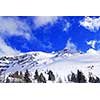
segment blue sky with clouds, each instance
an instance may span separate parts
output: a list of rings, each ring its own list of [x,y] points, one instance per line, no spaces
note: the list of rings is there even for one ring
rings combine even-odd
[[[18,16],[12,16],[14,17],[8,16],[5,17],[0,17],[0,55],[12,55],[25,52],[34,51],[43,51],[48,52],[57,51],[61,50],[65,48],[71,49],[73,51],[78,51],[87,52],[87,50],[91,49],[98,50],[96,51],[100,50],[100,17],[96,16],[89,17],[87,16],[22,16],[24,17]]]

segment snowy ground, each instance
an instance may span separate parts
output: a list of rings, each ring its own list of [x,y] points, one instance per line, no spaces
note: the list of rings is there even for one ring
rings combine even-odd
[[[88,79],[89,73],[90,72],[92,72],[94,76],[95,75],[99,77],[100,77],[100,53],[89,52],[84,54],[77,53],[70,55],[69,55],[66,53],[62,55],[61,53],[60,56],[54,56],[57,54],[52,54],[51,52],[51,54],[40,52],[35,52],[37,53],[30,52],[29,54],[28,52],[26,56],[25,54],[23,59],[23,56],[22,58],[23,54],[19,56],[17,60],[11,61],[10,64],[8,60],[2,61],[1,60],[1,65],[6,65],[6,64],[10,67],[6,68],[6,69],[3,73],[3,74],[8,75],[10,73],[12,73],[16,71],[22,71],[22,72],[26,70],[27,68],[31,73],[33,78],[34,74],[34,73],[37,69],[38,70],[40,74],[42,71],[43,75],[47,78],[46,79],[48,78],[47,72],[50,70],[52,70],[56,78],[56,82],[57,80],[57,78],[61,78],[63,82],[66,80],[67,80],[67,76],[72,72],[77,73],[77,71],[78,69],[83,72],[86,78]]]
[[[83,72],[87,79],[90,71],[91,72],[95,75],[99,77],[100,77],[100,55],[83,54],[76,54],[74,55],[73,55],[69,57],[59,58],[61,60],[58,60],[48,65],[44,66],[40,66],[38,69],[38,70],[44,72],[42,71],[52,70],[56,76],[58,76],[62,78],[63,81],[70,73],[71,75],[71,72],[77,73],[77,71],[78,69]],[[37,69],[38,68],[33,68],[33,70]],[[91,67],[94,66],[93,68]]]

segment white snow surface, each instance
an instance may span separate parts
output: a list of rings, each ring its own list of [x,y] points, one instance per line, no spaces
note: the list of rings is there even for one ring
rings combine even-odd
[[[11,60],[10,58],[3,60],[1,58],[0,62],[0,66],[4,66],[2,67],[0,67],[0,69],[4,69],[4,71],[2,73],[6,75],[10,73],[12,73],[16,71],[25,71],[27,69],[31,72],[34,77],[34,74],[35,70],[38,70],[40,74],[42,72],[47,79],[48,77],[48,76],[46,72],[49,72],[47,71],[51,70],[53,71],[55,76],[56,76],[56,83],[58,79],[61,78],[64,83],[66,79],[67,81],[67,76],[72,72],[77,73],[77,71],[78,69],[83,72],[86,77],[88,77],[89,73],[90,72],[91,72],[95,75],[99,77],[100,77],[100,54],[98,53],[94,54],[92,53],[82,53],[84,54],[76,53],[72,54],[68,55],[70,54],[65,54],[58,56],[57,53],[51,54],[53,53],[36,52],[32,52],[28,53],[22,54],[18,56],[12,57],[13,59]],[[9,67],[4,67],[7,66]],[[95,67],[90,67],[93,66]]]

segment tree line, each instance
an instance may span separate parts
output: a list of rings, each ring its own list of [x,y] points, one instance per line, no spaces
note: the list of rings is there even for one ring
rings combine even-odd
[[[47,83],[47,81],[55,82],[56,80],[56,78],[52,70],[47,71],[46,74],[48,75],[47,79],[48,78],[47,80],[45,76],[42,72],[40,74],[37,69],[36,71],[35,69],[34,76],[30,75],[32,74],[27,70],[23,73],[22,71],[19,72],[17,71],[13,73],[10,73],[6,78],[4,77],[0,77],[0,82],[5,83],[34,83],[32,82],[36,83],[34,82],[41,83]],[[88,78],[86,78],[83,72],[79,70],[78,69],[76,74],[73,72],[67,76],[67,81],[66,80],[65,78],[65,80],[66,82],[83,83],[88,83],[86,82],[95,83],[100,83],[100,79],[99,77],[94,75],[90,72],[89,71],[89,75]],[[57,83],[63,83],[62,79],[60,78],[62,77],[59,77]]]

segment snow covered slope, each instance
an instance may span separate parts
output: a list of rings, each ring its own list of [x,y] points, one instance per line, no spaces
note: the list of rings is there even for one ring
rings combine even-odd
[[[56,78],[56,82],[55,80],[56,83],[59,79],[60,77],[62,80],[62,82],[68,82],[67,77],[72,72],[77,73],[77,71],[78,69],[83,72],[87,79],[90,71],[91,72],[95,75],[99,77],[100,77],[100,55],[99,53],[95,53],[95,54],[89,52],[85,54],[76,53],[72,53],[67,50],[64,50],[54,53],[35,52],[31,52],[23,54],[17,55],[19,56],[7,57],[1,57],[0,60],[0,71],[2,75],[5,74],[6,76],[10,73],[15,73],[13,72],[20,71],[25,72],[27,68],[32,74],[33,77],[34,75],[34,73],[37,69],[41,74],[41,71],[46,78],[47,80],[48,76],[47,72],[50,70],[52,70]]]

